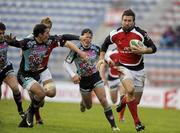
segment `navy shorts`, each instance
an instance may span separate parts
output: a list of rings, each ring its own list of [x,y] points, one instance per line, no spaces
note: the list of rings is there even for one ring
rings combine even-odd
[[[99,74],[99,72],[97,72],[91,75],[92,76],[85,77],[81,77],[80,84],[79,83],[80,89],[80,91],[83,92],[90,92],[94,89],[99,86],[103,86],[103,82]]]
[[[13,70],[13,65],[11,64],[7,66],[0,72],[1,77],[0,75],[0,85],[1,85],[5,78],[10,74],[11,74],[15,75],[14,68]]]

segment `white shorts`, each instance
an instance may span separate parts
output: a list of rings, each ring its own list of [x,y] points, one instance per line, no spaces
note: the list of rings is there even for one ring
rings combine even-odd
[[[31,88],[33,84],[37,83],[41,84],[43,82],[47,80],[52,79],[52,76],[48,68],[46,70],[41,73],[40,74],[40,78],[37,82],[33,77],[25,77],[21,76],[21,80],[23,81],[23,86],[22,84],[23,88],[24,88],[28,90],[30,90],[30,88]]]
[[[31,88],[33,84],[38,83],[34,78],[30,77],[25,77],[21,76],[21,81],[23,81],[22,87],[25,89],[30,90],[30,88]]]
[[[40,74],[40,80],[38,81],[43,82],[44,82],[44,81],[52,79],[52,76],[48,68],[46,70],[41,73]]]
[[[109,84],[110,91],[113,90],[111,91],[116,90],[117,90],[120,85],[120,79],[118,78],[119,79],[112,80],[108,80],[108,84]]]
[[[146,76],[145,71],[144,69],[139,71],[136,71],[130,70],[122,66],[118,67],[120,68],[120,70],[123,74],[122,73],[120,77],[121,81],[122,81],[126,79],[132,79],[134,83],[135,88],[135,92],[142,92],[144,88],[144,85]]]

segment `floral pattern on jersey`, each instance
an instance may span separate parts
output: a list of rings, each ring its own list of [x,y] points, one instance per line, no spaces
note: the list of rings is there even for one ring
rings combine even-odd
[[[37,71],[42,69],[42,64],[41,66],[44,57],[47,50],[46,46],[44,45],[40,45],[42,46],[37,46],[31,49],[30,51],[31,51],[28,57],[29,66],[29,70],[33,71],[31,72]]]
[[[97,53],[96,49],[89,49],[88,51],[84,51],[88,54],[89,59],[87,61],[83,61],[79,56],[75,61],[75,63],[78,69],[78,73],[82,76],[89,76],[96,72],[97,72],[96,66],[96,62],[98,57],[98,53]]]

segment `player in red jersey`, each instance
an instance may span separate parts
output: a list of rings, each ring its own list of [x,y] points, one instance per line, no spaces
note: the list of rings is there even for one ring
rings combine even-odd
[[[122,99],[123,98],[125,94],[125,90],[119,79],[119,77],[121,73],[117,70],[116,66],[109,66],[109,68],[106,62],[105,64],[101,65],[100,69],[100,73],[103,81],[104,81],[105,87],[106,85],[109,89],[111,99],[113,104],[116,104],[118,101],[118,94],[120,91],[120,99]],[[105,60],[107,63],[110,59],[111,60],[116,64],[118,65],[119,59],[118,61],[117,55],[118,57],[118,52],[116,48],[112,50],[110,50],[108,51],[105,56]],[[119,116],[119,121],[122,122],[124,121],[124,115],[125,107],[120,113],[119,111],[118,118]]]
[[[156,47],[152,40],[151,39],[147,34],[147,32],[136,26],[135,25],[135,13],[130,9],[123,11],[122,18],[122,23],[121,21],[122,26],[116,30],[112,31],[109,36],[107,36],[101,48],[100,60],[99,61],[97,65],[98,69],[104,62],[104,56],[107,50],[109,45],[114,43],[117,45],[118,51],[118,61],[119,59],[118,67],[118,71],[123,72],[120,76],[120,78],[121,82],[126,90],[126,94],[119,104],[117,108],[118,113],[119,112],[125,107],[126,103],[128,107],[134,120],[135,126],[137,131],[139,131],[144,130],[145,126],[143,125],[142,124],[139,118],[137,108],[137,102],[135,99],[135,88],[142,90],[144,86],[145,76],[143,57],[144,54],[151,54],[156,52]],[[129,43],[131,39],[136,39],[141,41],[145,46],[139,45],[134,49],[129,48]],[[109,59],[108,64],[114,66],[115,65],[113,61]],[[140,94],[139,92],[139,99],[142,95],[141,92]]]

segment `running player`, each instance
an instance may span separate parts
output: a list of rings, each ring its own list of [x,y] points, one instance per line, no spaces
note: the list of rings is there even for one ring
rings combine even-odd
[[[122,27],[118,28],[117,30],[113,30],[110,34],[105,40],[101,48],[102,50],[100,55],[100,59],[96,67],[100,67],[101,64],[104,63],[104,57],[105,53],[107,50],[109,45],[115,43],[117,46],[119,55],[118,58],[119,58],[118,71],[122,72],[121,77],[120,75],[121,82],[126,90],[127,95],[122,99],[117,108],[117,111],[120,112],[125,106],[127,104],[132,116],[133,117],[135,126],[137,131],[140,131],[145,129],[145,127],[141,122],[138,115],[137,106],[137,102],[135,99],[135,88],[137,88],[140,90],[144,88],[145,75],[143,58],[143,54],[151,54],[156,52],[156,47],[151,39],[144,30],[136,26],[135,25],[135,13],[130,9],[123,11],[122,18]],[[137,39],[143,43],[146,47],[140,45],[132,50],[129,46],[129,44],[132,39]],[[114,62],[110,59],[108,63],[110,65],[114,65]],[[140,93],[139,98],[143,95]]]
[[[48,70],[48,66],[49,57],[53,49],[59,46],[65,46],[75,51],[84,59],[86,58],[86,54],[80,50],[71,42],[65,40],[66,36],[56,36],[58,35],[50,36],[49,34],[49,30],[50,30],[46,25],[42,24],[36,24],[33,30],[33,36],[28,38],[26,38],[20,41],[15,40],[12,36],[7,36],[7,39],[9,43],[9,45],[17,47],[22,49],[22,59],[20,65],[20,67],[18,73],[18,80],[24,89],[26,89],[32,93],[33,95],[30,106],[29,106],[25,119],[21,122],[19,126],[22,127],[33,127],[33,118],[34,114],[40,106],[41,106],[45,96],[54,97],[56,93],[55,86],[56,85],[52,82],[47,82],[47,83],[43,88],[39,82],[39,81],[45,79],[49,76],[51,76]],[[76,38],[78,36],[67,36],[72,38]]]
[[[119,77],[121,73],[117,70],[116,66],[108,66],[107,63],[103,63],[105,64],[102,64],[99,71],[103,81],[104,81],[104,83],[109,89],[111,99],[114,105],[115,104],[118,102],[118,97],[120,91],[120,100],[124,97],[125,93],[125,90],[123,86],[120,81]],[[105,61],[108,62],[110,60],[112,60],[117,66],[119,61],[117,57],[118,57],[118,53],[117,48],[112,49],[114,50],[108,50],[108,51],[105,55]],[[125,108],[120,112],[119,113],[119,121],[123,122],[124,120],[124,114]]]
[[[18,86],[18,82],[14,71],[13,66],[11,62],[12,61],[9,61],[7,57],[8,47],[8,43],[5,39],[5,35],[6,27],[4,23],[0,22],[0,76],[1,74],[0,79],[0,93],[1,91],[1,86],[4,81],[11,89],[12,90],[15,103],[16,103],[19,114],[23,119],[24,115],[24,114],[22,106],[21,94]],[[1,93],[0,96],[1,98]]]
[[[97,46],[91,43],[93,35],[92,31],[89,29],[83,29],[81,35],[87,36],[87,39],[84,41],[77,44],[81,50],[87,53],[89,58],[88,61],[84,61],[78,56],[76,52],[74,52],[70,51],[70,52],[66,59],[64,63],[65,68],[70,75],[72,79],[72,80],[75,84],[79,84],[81,96],[82,96],[82,100],[80,104],[80,108],[81,112],[83,112],[87,109],[90,109],[92,106],[92,97],[91,92],[94,91],[102,106],[103,106],[105,115],[110,124],[113,131],[116,131],[120,129],[116,126],[112,110],[110,106],[107,101],[103,82],[96,67],[96,61],[98,60],[99,56],[100,48]],[[77,68],[77,73],[74,73],[70,65],[73,61],[74,61]]]

